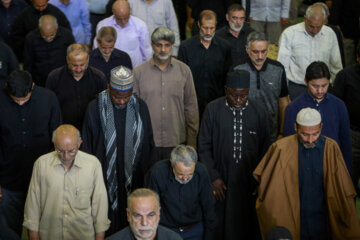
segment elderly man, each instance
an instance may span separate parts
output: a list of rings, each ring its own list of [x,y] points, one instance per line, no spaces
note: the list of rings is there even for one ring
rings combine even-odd
[[[226,74],[231,64],[231,49],[228,43],[223,38],[218,38],[215,34],[217,19],[215,13],[209,10],[205,10],[201,12],[198,23],[197,23],[200,29],[200,36],[197,35],[185,41],[181,44],[179,49],[178,58],[189,66],[193,74],[196,92],[198,101],[200,118],[201,117],[206,105],[213,100],[224,95],[224,87]]]
[[[110,203],[109,212],[109,217],[112,222],[110,228],[107,232],[107,235],[113,234],[123,228],[127,225],[125,212],[126,198],[132,190],[143,186],[145,173],[150,168],[154,158],[153,155],[154,143],[150,117],[148,110],[145,102],[132,93],[133,87],[133,76],[131,70],[121,66],[112,70],[111,75],[111,80],[107,90],[101,92],[89,105],[83,126],[84,151],[96,155],[99,159],[102,165]]]
[[[91,38],[91,26],[89,18],[89,11],[87,5],[86,0],[49,0],[49,3],[55,6],[61,10],[66,16],[71,25],[72,32],[74,36],[77,43],[86,44],[90,46]]]
[[[114,47],[117,38],[117,34],[115,28],[111,27],[102,27],[97,34],[96,39],[98,43],[98,47],[90,52],[89,57],[90,55],[89,65],[94,67],[102,71],[105,75],[108,83],[110,82],[110,73],[112,69],[118,66],[124,66],[132,69],[132,63],[130,57],[127,53],[115,48]]]
[[[115,47],[123,51],[128,53],[131,58],[133,67],[135,67],[141,63],[151,58],[152,52],[150,44],[150,39],[146,24],[140,19],[134,16],[130,16],[130,6],[127,0],[117,0],[112,7],[113,15],[99,22],[97,26],[97,33],[103,26],[111,26],[115,28],[117,32],[117,38],[115,43]],[[95,49],[98,45],[97,41],[94,39],[94,47]]]
[[[233,68],[236,70],[247,70],[250,74],[250,87],[249,98],[256,100],[266,109],[270,117],[269,121],[271,142],[275,142],[278,137],[283,125],[285,109],[290,101],[288,94],[287,80],[285,70],[282,64],[277,61],[267,58],[269,43],[264,33],[260,32],[251,32],[247,39],[246,50],[248,57]]]
[[[34,165],[33,172],[25,204],[24,226],[29,230],[29,240],[50,239],[79,240],[88,239],[103,240],[105,235],[105,231],[109,228],[110,222],[107,218],[107,214],[108,202],[102,172],[101,165],[97,158],[93,156],[80,151],[79,148],[82,142],[79,131],[73,125],[61,125],[54,131],[52,139],[55,150],[38,158]]]
[[[283,133],[284,137],[295,133],[293,126],[296,121],[297,114],[302,108],[309,107],[316,109],[320,112],[323,120],[323,124],[322,133],[326,136],[331,138],[337,142],[340,148],[350,175],[352,175],[352,152],[351,148],[350,125],[348,113],[347,109],[343,101],[331,94],[327,93],[329,85],[330,73],[327,65],[323,62],[313,62],[307,67],[306,71],[305,80],[308,91],[300,95],[297,99],[287,106],[285,114]]]
[[[174,33],[168,27],[158,27],[151,36],[152,46],[154,53],[153,57],[134,69],[134,92],[148,104],[153,127],[155,144],[158,152],[158,156],[160,160],[169,158],[171,150],[177,145],[185,142],[190,145],[196,146],[196,140],[198,129],[198,110],[195,90],[191,72],[188,66],[174,58],[170,58],[175,39]]]
[[[106,89],[107,85],[105,75],[99,70],[93,67],[88,67],[89,58],[88,49],[85,45],[79,44],[73,44],[68,47],[66,61],[67,59],[67,65],[65,65],[52,71],[49,75],[46,83],[46,87],[54,92],[57,96],[59,100],[62,112],[64,123],[73,124],[77,129],[82,129],[82,126],[86,109],[90,101],[94,99],[98,93]]]
[[[44,15],[39,20],[39,25],[38,29],[33,30],[26,36],[24,50],[24,70],[31,72],[34,82],[38,85],[44,87],[49,73],[53,70],[66,64],[66,51],[67,47],[75,42],[74,38],[70,30],[58,25],[56,18],[50,15]]]
[[[297,133],[293,135],[283,138],[272,144],[268,151],[254,172],[255,179],[259,182],[256,206],[259,222],[263,237],[265,237],[267,231],[275,226],[283,226],[289,229],[295,239],[318,239],[322,240],[333,239],[360,239],[360,226],[358,217],[356,212],[354,198],[356,194],[340,150],[336,142],[330,138],[321,135],[322,124],[320,112],[311,108],[303,108],[297,115],[294,127]]]
[[[183,240],[180,236],[172,231],[164,227],[159,225],[160,215],[160,202],[159,197],[157,193],[149,189],[141,188],[134,191],[128,196],[127,201],[127,218],[130,226],[126,228],[106,239],[107,240],[176,240]]]
[[[209,239],[211,232],[216,225],[216,217],[214,209],[215,201],[213,194],[209,176],[206,168],[204,164],[198,162],[198,157],[196,151],[191,146],[179,145],[172,150],[170,160],[163,160],[154,165],[149,174],[147,187],[151,188],[161,196],[161,217],[160,224],[169,228],[176,232],[185,240],[196,240]]]
[[[177,18],[172,1],[173,0],[129,0],[131,10],[131,14],[143,20],[147,25],[149,33],[152,33],[156,28],[161,26],[165,26],[169,28],[174,32],[175,38],[174,46],[173,48],[172,55],[177,56],[178,50],[180,44],[180,40],[179,27]]]
[[[286,71],[286,75],[289,81],[289,94],[292,101],[298,96],[307,91],[304,80],[305,74],[305,70],[310,63],[314,61],[324,61],[329,67],[331,75],[330,81],[332,82],[335,76],[342,68],[341,57],[336,35],[332,29],[324,25],[326,14],[324,10],[321,6],[316,5],[307,7],[304,22],[299,23],[285,29],[281,36],[278,57],[278,61],[284,65]]]
[[[265,152],[269,144],[269,135],[268,122],[266,112],[258,103],[248,98],[250,83],[250,76],[249,72],[242,70],[228,73],[225,91],[227,97],[222,97],[208,104],[203,117],[199,134],[199,153],[200,161],[206,165],[209,172],[214,193],[217,201],[216,206],[217,217],[219,221],[218,227],[214,234],[214,239],[230,240],[237,239],[260,239],[260,235],[257,224],[255,209],[255,199],[253,195],[255,188],[255,183],[251,174]]]
[[[66,17],[58,8],[50,4],[48,4],[48,0],[31,0],[32,4],[31,6],[27,6],[15,19],[10,33],[9,39],[9,43],[21,63],[23,60],[23,48],[26,36],[30,32],[38,27],[39,18],[44,15],[50,15],[54,16],[57,20],[59,25],[71,30],[71,26]]]
[[[61,122],[61,114],[59,104],[54,93],[46,89],[34,85],[31,76],[28,72],[16,70],[9,75],[6,81],[6,87],[0,91],[0,100],[1,104],[0,113],[0,202],[0,239],[12,240],[16,240],[20,239],[22,231],[22,224],[24,213],[24,207],[26,195],[30,181],[33,164],[38,157],[52,150],[51,141],[51,135]]]
[[[245,48],[247,36],[254,30],[245,23],[245,9],[239,4],[233,4],[229,6],[226,15],[226,19],[228,22],[228,26],[224,26],[216,31],[216,35],[221,37],[226,40],[227,40],[231,47],[232,60],[236,61],[240,61],[246,58],[247,54]]]

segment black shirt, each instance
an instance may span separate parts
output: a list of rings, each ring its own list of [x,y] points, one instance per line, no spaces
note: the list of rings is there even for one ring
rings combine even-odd
[[[215,35],[208,49],[206,49],[200,41],[199,35],[197,35],[183,42],[180,46],[178,54],[178,58],[189,66],[192,72],[199,105],[199,112],[200,116],[209,102],[215,99],[225,95],[224,90],[226,79],[226,74],[232,63],[230,46],[224,39],[220,38]]]
[[[0,41],[0,87],[1,89],[4,85],[6,77],[13,71],[17,69],[19,69],[19,65],[17,59],[15,55],[9,46],[4,43],[5,42]]]
[[[360,114],[359,110],[360,100],[360,64],[357,63],[346,68],[340,71],[337,75],[334,81],[334,86],[332,90],[333,94],[343,100],[347,108],[349,115],[350,120],[351,128],[357,131],[360,131]]]
[[[90,56],[89,65],[94,67],[102,71],[105,75],[108,83],[110,82],[110,73],[112,69],[121,65],[129,68],[132,69],[132,65],[130,57],[127,53],[122,51],[115,48],[114,48],[113,52],[112,52],[108,62],[106,62],[98,48],[92,50],[89,55]]]
[[[71,44],[75,43],[75,40],[70,30],[67,29],[61,26],[59,26],[55,37],[52,42],[46,42],[42,37],[39,29],[32,30],[26,37],[24,49],[24,69],[30,72],[36,85],[44,86],[48,75],[51,71],[66,64],[66,53],[67,47]]]
[[[62,26],[70,30],[71,30],[70,24],[63,12],[56,7],[48,3],[46,9],[40,12],[41,11],[36,10],[33,6],[29,6],[24,9],[15,19],[11,29],[10,36],[10,45],[18,58],[22,63],[23,48],[26,36],[29,32],[37,28],[38,28],[38,22],[40,17],[44,15],[50,15],[54,16],[57,20],[59,26]]]
[[[0,112],[0,185],[10,190],[26,192],[31,178],[33,164],[38,157],[51,151],[53,148],[51,141],[52,133],[61,123],[61,116],[59,104],[54,93],[41,87],[35,86],[30,99],[21,107],[13,101],[4,90],[0,90],[0,101],[1,105]]]
[[[96,98],[96,95],[107,87],[105,76],[100,70],[92,67],[88,67],[83,76],[79,81],[76,81],[71,74],[67,66],[63,66],[54,70],[50,73],[46,82],[46,87],[55,92],[58,98],[60,105],[64,123],[71,124],[78,128],[79,130],[82,129],[82,125],[87,107],[90,101]]]
[[[160,224],[169,227],[180,227],[204,221],[206,229],[211,229],[215,227],[216,222],[216,218],[214,209],[215,201],[213,194],[209,175],[205,166],[199,162],[196,165],[193,177],[188,183],[184,184],[179,183],[175,178],[172,167],[169,160],[162,160],[153,166],[149,174],[147,186],[155,191],[159,194],[161,203],[161,215]]]
[[[245,59],[248,55],[245,48],[247,42],[246,40],[249,34],[254,31],[247,23],[244,23],[244,24],[240,32],[238,37],[234,37],[230,32],[230,30],[228,26],[224,26],[218,30],[216,31],[216,35],[224,39],[228,42],[231,47],[231,49],[232,59],[238,61],[242,59]]]

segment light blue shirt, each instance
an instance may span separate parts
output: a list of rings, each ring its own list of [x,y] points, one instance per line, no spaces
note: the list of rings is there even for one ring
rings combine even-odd
[[[113,15],[99,22],[96,29],[96,34],[103,26],[111,26],[115,28],[117,32],[117,38],[115,44],[115,48],[119,49],[129,54],[132,62],[133,68],[152,57],[152,53],[153,54],[150,42],[150,38],[145,22],[138,18],[134,16],[130,16],[128,23],[123,28],[118,25]],[[93,49],[97,48],[98,44],[95,37],[94,39],[93,44]]]
[[[156,28],[161,26],[165,26],[171,29],[174,33],[175,37],[175,41],[173,51],[173,55],[177,56],[178,50],[180,44],[180,40],[178,22],[177,17],[175,13],[173,5],[171,0],[153,0],[149,3],[146,2],[146,0],[128,0],[131,8],[131,15],[135,16],[141,19],[146,23],[150,36]]]
[[[257,21],[274,22],[280,22],[280,18],[289,18],[290,0],[251,0],[251,5],[250,16],[253,20]],[[246,7],[246,0],[242,0],[242,2],[245,9]]]
[[[50,3],[60,9],[66,16],[71,25],[73,35],[75,39],[76,43],[86,44],[90,44],[91,38],[91,25],[89,19],[89,11],[85,0],[70,0],[67,6],[63,4],[60,0],[49,0],[49,4]]]
[[[105,14],[106,10],[106,6],[109,1],[110,0],[86,0],[88,8],[91,13],[98,14]]]

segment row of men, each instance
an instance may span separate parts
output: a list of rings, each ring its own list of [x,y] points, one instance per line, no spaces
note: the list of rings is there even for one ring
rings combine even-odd
[[[297,115],[295,127],[297,133],[274,143],[258,166],[258,164],[269,144],[266,113],[256,101],[249,100],[250,74],[245,70],[227,74],[226,95],[209,104],[205,113],[199,138],[199,153],[202,163],[197,163],[196,151],[192,147],[178,146],[172,151],[170,163],[167,159],[157,163],[150,172],[147,185],[160,195],[162,217],[161,224],[177,232],[185,239],[233,239],[235,235],[260,240],[255,211],[255,198],[252,194],[256,185],[251,175],[255,168],[254,174],[259,183],[257,207],[259,221],[263,237],[273,226],[282,225],[290,229],[295,239],[307,239],[320,236],[327,240],[327,235],[359,237],[359,221],[356,215],[353,198],[355,193],[340,150],[335,141],[320,134],[323,126],[320,113],[313,109],[303,109]],[[108,209],[108,204],[104,178],[109,198],[109,217],[112,221],[111,227],[114,233],[125,226],[119,225],[125,216],[125,198],[137,184],[143,185],[144,168],[149,168],[151,150],[146,152],[146,122],[146,115],[141,110],[141,106],[146,109],[146,105],[132,93],[132,79],[128,69],[120,67],[111,83],[111,89],[100,93],[97,100],[89,106],[89,112],[94,111],[94,116],[88,118],[93,123],[87,132],[83,131],[84,150],[99,156],[99,160],[78,150],[81,143],[80,134],[73,126],[65,125],[58,127],[53,136],[55,151],[43,156],[35,163],[26,203],[24,226],[30,230],[30,239],[56,239],[63,234],[63,239],[84,239],[93,238],[96,231],[96,239],[104,239],[104,232],[109,226],[105,212],[99,209]],[[17,103],[34,104],[33,100],[43,89],[39,87],[32,89],[33,85],[27,72],[13,72],[9,78],[7,90],[10,98]],[[1,209],[3,218],[17,219],[19,211],[14,205],[22,206],[19,196],[3,187]],[[141,220],[143,229],[137,229],[141,236],[136,237],[136,229],[132,228],[136,239],[153,239],[155,230],[149,227],[150,221]],[[289,199],[286,211],[279,211],[284,205],[284,199]],[[16,97],[16,91],[27,93],[25,98]],[[234,119],[233,124],[221,124],[225,120]],[[216,218],[214,212],[214,196],[218,201],[216,205]],[[128,229],[118,234],[130,234]],[[139,213],[134,213],[135,217],[142,219]],[[280,201],[278,205],[274,200],[280,197]],[[294,189],[290,195],[286,189]],[[2,226],[7,234],[8,226]],[[217,218],[218,228],[214,227]],[[339,215],[348,217],[339,219]],[[11,239],[9,234],[4,239]],[[144,217],[156,215],[151,213]]]

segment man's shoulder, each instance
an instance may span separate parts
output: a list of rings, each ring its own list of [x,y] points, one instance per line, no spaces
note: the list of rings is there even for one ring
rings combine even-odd
[[[180,46],[187,47],[197,44],[201,43],[200,42],[199,36],[198,34],[194,36],[193,36],[190,38],[182,42]]]
[[[158,225],[157,234],[157,239],[160,240],[182,240],[182,238],[175,232],[167,228],[160,225]]]
[[[204,114],[205,114],[206,111],[208,114],[215,115],[222,114],[220,110],[221,110],[226,107],[226,97],[224,96],[219,98],[218,98],[214,100],[207,104]]]
[[[216,35],[222,37],[222,38],[226,37],[227,33],[229,32],[228,28],[229,27],[225,25],[225,26],[222,27],[217,30],[216,31]]]
[[[280,68],[284,70],[284,67],[282,63],[278,61],[273,59],[267,58],[267,64],[272,65],[277,68]]]
[[[191,71],[188,65],[174,57],[172,57],[171,62],[174,66],[178,67],[183,71],[191,72]]]
[[[129,20],[133,26],[136,26],[134,27],[139,28],[146,27],[146,23],[141,19],[138,17],[131,15]]]
[[[59,67],[51,71],[48,76],[48,80],[47,81],[52,79],[56,79],[60,77],[62,74],[66,73],[67,69],[67,66],[62,66],[60,67]]]
[[[54,102],[51,100],[57,99],[57,98],[54,92],[46,88],[39,86],[35,86],[31,97],[34,98],[38,98],[47,102],[45,103]],[[43,104],[44,104],[44,102],[40,103]]]
[[[95,76],[94,80],[98,81],[102,81],[106,79],[106,78],[103,72],[100,70],[94,67],[90,66],[88,66],[88,69],[89,73]]]
[[[125,57],[129,57],[130,58],[129,54],[124,51],[120,50],[121,49],[114,48],[113,52],[111,53],[113,56],[113,53],[115,57],[121,57],[121,58]]]
[[[65,14],[57,7],[50,3],[48,3],[45,11],[47,12],[45,13],[49,13],[63,15]]]
[[[61,37],[65,37],[68,38],[73,37],[72,31],[65,27],[59,25],[58,28],[59,33],[64,36]]]
[[[83,165],[87,167],[91,167],[90,166],[95,168],[100,166],[101,165],[100,162],[96,156],[89,154],[85,152],[79,150],[77,153],[77,156]]]
[[[291,146],[295,146],[293,145],[298,144],[298,139],[297,134],[293,134],[282,138],[278,140],[272,144],[273,148],[277,149],[281,149],[288,150],[293,149],[288,147]]]
[[[171,167],[169,159],[165,159],[157,162],[152,166],[150,172],[151,172],[151,176],[158,177],[162,175],[167,175],[169,172]]]

